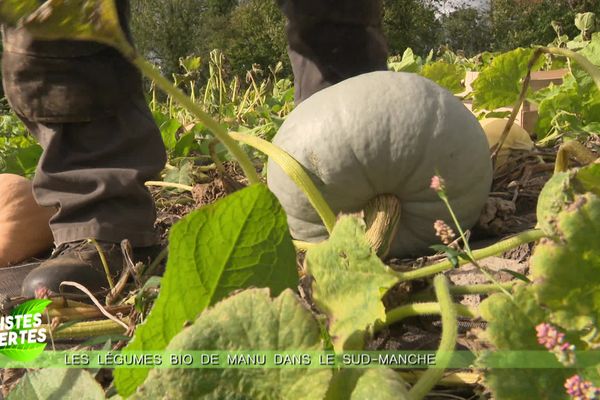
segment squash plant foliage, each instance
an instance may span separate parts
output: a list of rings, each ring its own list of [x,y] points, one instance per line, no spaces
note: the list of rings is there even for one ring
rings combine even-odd
[[[422,399],[438,381],[448,360],[443,356],[454,349],[457,329],[456,316],[464,311],[451,300],[451,289],[441,272],[467,260],[444,261],[415,271],[395,272],[383,263],[367,238],[367,226],[358,216],[342,216],[337,220],[300,165],[275,146],[228,133],[186,96],[176,90],[130,47],[119,28],[113,0],[49,0],[40,7],[37,0],[4,0],[0,2],[0,21],[21,25],[42,37],[96,40],[118,48],[153,81],[191,111],[224,145],[241,164],[252,185],[221,200],[191,213],[171,229],[169,261],[157,302],[125,350],[326,350],[329,337],[335,351],[362,349],[375,329],[399,320],[398,315],[419,315],[410,304],[411,313],[386,310],[381,300],[387,290],[399,282],[435,274],[434,289],[439,303],[427,304],[428,312],[442,314],[443,331],[437,368],[429,369],[410,390],[397,373],[388,369],[358,370],[312,369],[170,370],[120,369],[115,372],[115,385],[121,397],[220,398],[261,399]],[[494,294],[482,305],[481,314],[490,323],[485,336],[498,350],[544,350],[540,342],[559,356],[556,360],[571,369],[513,371],[500,368],[488,354],[481,357],[478,364],[488,370],[487,383],[499,399],[568,398],[563,386],[568,378],[570,394],[575,393],[572,377],[599,387],[598,364],[580,367],[568,352],[594,350],[600,345],[597,327],[600,316],[600,164],[585,168],[556,175],[548,184],[540,198],[539,219],[543,232],[526,233],[510,240],[473,253],[476,259],[500,253],[515,245],[545,236],[532,261],[532,284],[520,285],[511,293]],[[329,320],[325,334],[317,319],[291,290],[297,286],[296,256],[283,210],[277,199],[259,180],[245,152],[238,145],[235,140],[245,141],[267,150],[306,191],[330,232],[329,239],[308,249],[305,268],[314,276],[313,290],[315,303]],[[49,377],[42,372],[30,374],[15,391],[15,396],[48,392],[33,387]],[[578,85],[600,85],[598,70],[588,63],[582,63],[592,79],[572,70]],[[65,375],[63,385],[77,389],[91,381],[88,373]],[[563,333],[558,352],[541,333],[548,326]],[[95,399],[103,396],[96,384],[90,393]],[[510,56],[525,57],[528,52],[521,50]],[[509,89],[518,96],[518,83]],[[505,63],[491,64],[492,71]]]
[[[585,357],[585,352],[597,350],[600,345],[600,333],[598,329],[600,318],[600,163],[575,171],[558,174],[549,181],[540,196],[538,211],[538,220],[550,236],[538,245],[531,260],[531,285],[519,285],[512,298],[498,294],[489,297],[481,306],[481,315],[490,323],[483,337],[493,343],[499,351],[544,351],[543,338],[536,337],[536,327],[549,323],[560,336],[564,335],[564,341],[548,347],[558,355],[546,368],[522,369],[517,375],[511,369],[491,368],[486,377],[487,383],[499,399],[569,399],[564,387],[568,377],[579,376],[593,384],[596,388],[600,387],[600,362],[596,359],[578,363],[577,357]],[[480,360],[481,367],[497,366],[502,361],[485,354]]]

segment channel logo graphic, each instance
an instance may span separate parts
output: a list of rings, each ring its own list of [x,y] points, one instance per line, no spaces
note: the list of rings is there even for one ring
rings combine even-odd
[[[44,299],[36,299],[27,301],[15,307],[10,315],[0,317],[0,355],[6,356],[15,361],[25,362],[33,360],[39,356],[44,350],[46,346],[47,332],[47,328],[42,326],[42,315],[51,301]]]

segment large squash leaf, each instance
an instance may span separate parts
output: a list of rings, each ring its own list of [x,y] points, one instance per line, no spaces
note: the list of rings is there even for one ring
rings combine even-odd
[[[493,110],[501,107],[512,106],[518,99],[522,84],[522,80],[526,75],[529,62],[533,54],[534,50],[530,49],[519,48],[512,51],[499,55],[493,59],[492,63],[481,72],[473,84],[474,92],[474,100],[473,105],[476,110],[484,109]],[[538,70],[545,63],[542,56],[534,66],[533,71]]]
[[[561,173],[557,173],[547,182],[539,196],[537,207],[537,218],[539,226],[548,235],[556,235],[556,218],[559,213],[574,201],[576,195],[591,192],[600,197],[600,164],[593,164],[578,170],[576,169]]]
[[[515,351],[524,350],[545,351],[544,347],[537,342],[535,326],[547,320],[548,314],[537,302],[533,293],[529,288],[520,287],[515,290],[512,300],[504,294],[494,294],[482,303],[480,309],[482,317],[489,322],[484,337],[493,344],[498,351]],[[571,375],[568,370],[562,369],[558,360],[551,359],[547,369],[521,369],[493,368],[488,370],[485,380],[486,386],[493,391],[495,398],[506,400],[558,399],[567,399],[563,386],[564,381]],[[478,364],[485,369],[494,364],[484,355],[478,360]]]
[[[87,40],[100,42],[115,47],[126,54],[134,51],[123,32],[120,25],[118,14],[114,0],[48,0],[41,4],[35,0],[3,0],[0,4],[0,21],[13,25],[18,24],[37,36],[48,40],[53,39]]]
[[[8,400],[43,399],[66,399],[89,400],[100,400],[105,399],[104,391],[100,385],[88,371],[75,369],[41,369],[41,370],[30,372],[26,374],[9,394]]]
[[[276,296],[287,288],[297,287],[298,281],[295,252],[287,226],[286,217],[277,200],[264,185],[254,185],[231,195],[213,204],[195,211],[173,226],[169,239],[170,245],[167,269],[161,284],[161,292],[146,322],[138,327],[135,336],[125,350],[162,350],[176,334],[180,332],[185,321],[192,321],[207,307],[216,303],[236,290],[252,287],[269,287]],[[120,394],[129,396],[148,374],[148,369],[120,369],[115,372],[115,382]]]
[[[366,371],[359,379],[353,392],[350,400],[409,400],[409,396],[406,383],[402,380],[398,373],[390,369],[371,369]]]
[[[533,285],[516,289],[513,299],[501,294],[493,295],[481,305],[482,316],[490,322],[485,335],[499,351],[540,350],[544,349],[537,341],[535,327],[541,323],[552,323],[579,351],[594,350],[600,342],[597,327],[600,311],[600,197],[596,193],[600,188],[600,166],[596,165],[556,175],[544,188],[538,206],[538,220],[552,236],[538,245],[531,260]],[[599,385],[598,376],[581,369],[562,369],[555,357],[548,361],[544,369],[520,369],[518,375],[511,369],[493,368],[488,372],[487,383],[497,397],[503,399],[559,399],[568,398],[563,386],[566,379],[577,374],[591,380],[594,385]],[[485,367],[493,367],[490,361],[484,357],[479,362]]]
[[[552,321],[569,330],[589,330],[596,329],[600,316],[600,198],[591,192],[585,195],[577,196],[569,207],[558,215],[556,225],[558,237],[556,241],[548,240],[539,245],[531,261],[535,292],[540,302],[552,310]]]
[[[301,305],[295,294],[291,290],[283,292],[278,298],[271,300],[268,289],[252,289],[240,293],[221,302],[201,315],[194,324],[173,338],[167,349],[173,351],[198,349],[231,351],[258,350],[317,351],[323,350],[319,325],[310,312]],[[160,398],[185,399],[239,399],[258,400],[297,399],[316,400],[324,398],[333,373],[328,369],[272,368],[246,368],[241,369],[157,369],[152,371],[146,383],[139,389],[133,399]]]
[[[313,294],[315,303],[329,318],[332,340],[336,350],[358,350],[363,348],[366,333],[378,320],[385,321],[385,309],[381,299],[385,293],[398,279],[373,251],[365,236],[365,223],[357,217],[344,216],[340,218],[328,240],[312,248],[307,252],[306,261],[307,270],[314,277]]]
[[[407,400],[410,398],[407,390],[407,385],[402,379],[398,373],[391,369],[383,368],[366,369],[358,368],[343,368],[335,371],[325,399],[330,400],[350,399],[351,400]]]
[[[437,61],[437,62],[425,65],[421,71],[421,75],[435,82],[455,94],[463,92],[465,89],[463,82],[466,74],[466,70],[463,66],[456,64],[450,64],[443,61]]]

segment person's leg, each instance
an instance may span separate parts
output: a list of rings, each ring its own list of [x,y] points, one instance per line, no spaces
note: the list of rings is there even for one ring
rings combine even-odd
[[[364,73],[387,69],[387,46],[381,29],[382,9],[382,0],[277,0],[288,20],[287,25],[288,50],[295,78],[296,102],[299,103],[309,97],[317,91],[348,78]]]
[[[127,238],[135,248],[157,244],[157,237],[154,231],[155,207],[144,182],[155,177],[164,166],[166,155],[160,135],[145,101],[140,74],[113,49],[95,43],[62,41],[48,42],[34,40],[23,30],[4,29],[3,80],[6,95],[12,107],[44,149],[34,180],[34,195],[40,205],[57,207],[58,211],[50,223],[57,246],[62,249],[55,258],[44,263],[25,279],[23,293],[30,296],[38,285],[56,291],[61,280],[75,280],[96,289],[107,286],[103,270],[98,270],[99,258],[90,246],[66,245],[93,238],[104,243],[114,270],[119,270],[122,262],[118,243]]]

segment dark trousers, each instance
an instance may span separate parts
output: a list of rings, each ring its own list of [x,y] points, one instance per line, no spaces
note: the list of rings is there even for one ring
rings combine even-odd
[[[155,210],[152,198],[143,183],[158,176],[166,161],[166,154],[159,132],[145,101],[140,74],[114,50],[95,43],[63,41],[35,41],[24,31],[4,28],[4,51],[2,65],[4,90],[12,108],[40,143],[44,150],[34,178],[34,195],[40,205],[57,207],[58,211],[50,221],[56,244],[90,238],[111,242],[119,242],[127,237],[134,246],[147,246],[157,243],[154,231]],[[381,0],[277,0],[288,20],[287,31],[290,58],[295,78],[296,101],[300,102],[319,90],[347,78],[369,71],[386,69],[387,50],[380,27]],[[120,1],[122,22],[126,29],[127,1]]]

